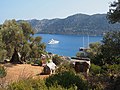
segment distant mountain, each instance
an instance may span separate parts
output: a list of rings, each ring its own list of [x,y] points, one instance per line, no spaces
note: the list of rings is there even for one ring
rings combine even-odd
[[[33,27],[34,28],[37,30],[37,33],[41,33],[56,34],[78,34],[76,35],[81,34],[97,35],[102,35],[104,33],[112,31],[116,31],[120,30],[120,24],[116,23],[118,24],[109,24],[107,19],[106,18],[106,14],[98,14],[92,15],[80,14],[76,14],[74,15],[73,15],[63,19],[55,19],[47,20],[49,19],[38,20],[34,19],[30,20],[27,20]]]

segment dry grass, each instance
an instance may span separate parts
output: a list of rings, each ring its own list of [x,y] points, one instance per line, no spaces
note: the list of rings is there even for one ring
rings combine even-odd
[[[10,64],[6,64],[3,66],[5,66],[7,73],[6,77],[0,80],[0,81],[3,80],[5,84],[6,82],[7,84],[12,82],[17,81],[21,79],[32,78],[39,78],[43,79],[49,76],[50,75],[40,75],[41,71],[42,73],[43,67],[37,66],[32,66],[29,64],[15,64],[17,65]]]

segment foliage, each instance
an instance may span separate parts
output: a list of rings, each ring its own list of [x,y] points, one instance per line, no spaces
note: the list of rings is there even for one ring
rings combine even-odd
[[[7,52],[5,49],[0,49],[0,62],[3,62],[5,58],[6,57],[8,56],[6,56]]]
[[[120,0],[116,1],[114,1],[110,6],[109,12],[107,14],[107,19],[108,17],[109,22],[113,23],[120,22],[120,16],[119,18],[120,14]]]
[[[77,90],[76,86],[71,87],[67,89],[62,87],[59,85],[54,85],[56,86],[52,86],[47,89],[50,90]]]
[[[116,76],[117,78],[120,74],[119,71],[120,73],[119,63],[120,65],[120,41],[119,43],[120,39],[120,32],[108,32],[108,34],[107,32],[103,38],[102,44],[94,45],[93,43],[92,47],[90,44],[90,49],[87,50],[86,52],[87,52],[89,57],[91,58],[91,62],[95,64],[91,64],[89,80],[90,85],[89,83],[89,85],[91,89],[96,90],[105,90],[103,89],[111,90],[115,90],[111,88],[115,87],[116,89],[116,86],[114,86],[116,81]],[[116,82],[119,83],[119,80]]]
[[[84,52],[77,52],[76,57],[86,57],[86,53]]]
[[[108,65],[108,68],[107,66],[108,71],[112,73],[113,74],[120,74],[120,64],[114,64],[112,65]]]
[[[2,42],[2,37],[1,28],[0,30],[0,61],[4,60],[4,58],[5,58],[7,53],[5,49],[4,48],[4,44]]]
[[[91,71],[93,75],[100,74],[102,71],[101,67],[97,65],[93,64],[91,64],[90,73]]]
[[[120,76],[117,77],[113,79],[115,80],[111,81],[111,84],[110,82],[109,86],[106,87],[105,90],[119,90],[120,88]]]
[[[87,88],[87,83],[80,78],[80,77],[76,75],[72,72],[68,71],[66,71],[53,75],[46,79],[46,84],[48,87],[52,87],[51,86],[56,84],[60,85],[65,88],[70,88],[70,87],[75,85],[75,87],[76,85],[78,90],[80,90],[78,89],[83,90],[87,90],[88,86]]]
[[[56,71],[54,72],[59,73],[67,71],[70,71],[74,73],[75,73],[75,71],[73,67],[70,62],[66,61],[62,61],[64,62],[60,65],[59,66],[56,70]]]
[[[108,34],[107,32],[103,38],[102,43],[103,44],[97,43],[93,43],[89,45],[91,47],[85,51],[90,59],[91,59],[91,62],[97,65],[102,65],[100,66],[107,64],[119,64],[120,62],[120,41],[119,43],[120,39],[120,32],[108,32]]]
[[[102,56],[103,58],[101,51],[101,43],[97,42],[94,43],[90,43],[89,46],[89,48],[85,49],[83,49],[85,50],[81,52],[77,52],[76,56],[79,57],[84,57],[87,58],[85,57],[90,58],[92,64],[93,63],[97,65],[103,65],[103,61]]]
[[[98,42],[93,43],[89,44],[89,49],[86,50],[86,51],[88,55],[88,57],[93,58],[97,56],[97,55],[101,53],[100,48],[101,44]]]
[[[6,70],[4,66],[0,65],[0,78],[2,78],[6,76],[7,74]]]
[[[108,90],[110,89],[105,89],[108,85],[109,87],[110,81],[110,80],[107,74],[106,73],[102,73],[96,74],[92,72],[92,75],[90,70],[89,77],[89,81],[88,79],[89,85],[90,90]]]
[[[86,52],[88,57],[91,59],[91,63],[93,63],[99,65],[102,63],[101,54],[101,43],[97,42],[89,44],[89,49],[86,49],[85,53]]]
[[[89,45],[91,47],[85,51],[90,59],[91,59],[91,62],[97,65],[102,65],[100,66],[107,64],[119,64],[120,62],[120,41],[119,43],[120,39],[120,32],[108,32],[108,34],[107,32],[103,38],[102,43],[103,44],[97,43],[93,43]]]
[[[44,82],[45,81],[39,80],[41,79],[36,80],[32,79],[26,79],[28,80],[23,80],[16,82],[13,83],[9,85],[7,90],[47,90],[47,88]]]
[[[64,88],[59,85],[52,86],[48,88],[45,84],[45,81],[43,80],[37,79],[39,80],[30,79],[26,79],[28,80],[23,80],[16,82],[13,83],[8,86],[7,90],[77,90],[75,86],[74,87],[70,87],[69,89]]]
[[[119,43],[120,39],[120,32],[111,32],[107,33],[103,38],[103,42],[102,40],[103,44],[101,47],[101,50],[103,57],[105,63],[110,64],[119,64],[120,62],[120,58],[119,60],[120,56],[120,41]]]
[[[40,60],[34,60],[32,65],[35,65],[42,66],[42,61]]]
[[[116,87],[115,82],[116,84],[117,77],[119,77],[120,73],[119,74],[120,70],[120,65],[114,64],[112,65],[106,64],[102,66],[98,66],[93,64],[92,63],[89,75],[89,81],[90,85],[89,83],[90,88],[97,90],[117,90],[112,88]],[[118,80],[117,83],[120,83]],[[97,89],[98,88],[100,89]]]
[[[99,82],[94,83],[90,88],[92,89],[89,90],[105,90],[105,88],[103,84],[98,81]]]
[[[42,38],[40,37],[33,37],[34,33],[34,31],[30,24],[24,21],[18,22],[17,22],[14,20],[7,20],[9,21],[5,21],[1,26],[0,31],[0,51],[1,49],[0,53],[4,53],[4,57],[1,56],[0,58],[8,58],[12,60],[10,61],[14,62],[16,59],[13,57],[17,56],[18,52],[20,53],[21,57],[19,58],[21,62],[25,61],[24,62],[30,58],[37,58],[41,56],[41,53],[45,52],[46,45],[43,43],[41,43]]]
[[[62,62],[63,61],[60,56],[56,55],[55,56],[54,55],[52,59],[53,63],[55,63],[56,65],[60,65]]]

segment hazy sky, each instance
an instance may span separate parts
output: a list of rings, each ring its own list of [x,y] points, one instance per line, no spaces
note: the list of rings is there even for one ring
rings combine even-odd
[[[94,14],[101,13],[99,14],[107,13],[107,10],[108,12],[110,2],[116,1],[114,0],[0,0],[0,23],[2,23],[5,21],[3,20],[16,19],[16,20],[23,19],[40,19],[38,20],[45,19],[60,18],[64,18],[71,15],[79,13],[88,14]]]

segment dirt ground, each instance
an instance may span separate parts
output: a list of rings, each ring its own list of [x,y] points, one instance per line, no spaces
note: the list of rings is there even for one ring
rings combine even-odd
[[[29,64],[19,64],[13,65],[9,63],[10,64],[6,64],[4,65],[6,69],[7,73],[6,77],[4,78],[3,79],[0,83],[3,82],[7,81],[5,82],[8,83],[16,81],[21,79],[25,79],[30,77],[31,78],[39,78],[43,79],[49,76],[50,75],[40,75],[41,71],[42,73],[43,67],[39,66],[33,66]]]

